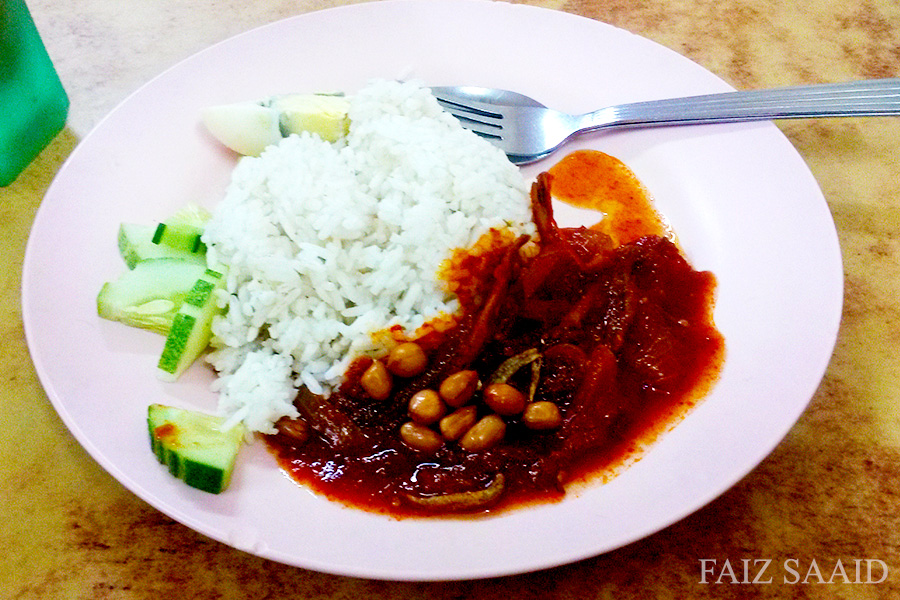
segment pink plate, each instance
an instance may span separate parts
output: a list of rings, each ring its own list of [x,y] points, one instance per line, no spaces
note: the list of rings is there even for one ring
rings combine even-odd
[[[97,318],[95,300],[100,287],[124,269],[115,247],[119,222],[154,222],[191,201],[214,208],[226,185],[235,159],[204,134],[197,115],[204,106],[297,91],[356,90],[372,78],[414,78],[433,85],[466,84],[513,89],[564,111],[585,111],[614,103],[730,89],[720,79],[685,58],[650,41],[596,21],[529,6],[474,0],[402,0],[360,4],[302,15],[244,33],[193,56],[146,84],[115,109],[75,150],[50,188],[34,222],[23,271],[23,314],[29,346],[41,381],[58,413],[87,451],[122,484],[165,514],[214,539],[262,557],[314,570],[371,578],[422,580],[487,577],[541,569],[609,551],[662,529],[709,502],[754,468],[780,441],[805,408],[822,377],[834,345],[841,310],[842,268],[836,232],[821,192],[800,156],[773,125],[766,123],[630,131],[582,139],[571,147],[598,148],[627,162],[650,189],[696,268],[713,270],[720,284],[715,318],[726,339],[727,357],[721,380],[707,399],[635,464],[607,484],[590,486],[561,502],[488,518],[464,520],[397,520],[339,506],[299,487],[283,474],[260,442],[244,448],[230,490],[216,496],[193,490],[168,475],[150,452],[145,422],[147,404],[159,402],[208,411],[216,409],[209,371],[197,365],[176,385],[158,382],[154,371],[162,337]],[[579,224],[584,215],[559,207],[562,224]],[[553,158],[526,169],[529,176],[552,165]]]

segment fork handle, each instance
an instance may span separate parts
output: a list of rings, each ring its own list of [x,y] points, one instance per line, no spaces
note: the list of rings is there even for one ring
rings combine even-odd
[[[698,123],[715,123],[796,118],[900,115],[900,77],[843,83],[799,86],[770,89],[732,92],[634,103],[608,107],[582,116],[583,132],[614,126],[618,127]]]

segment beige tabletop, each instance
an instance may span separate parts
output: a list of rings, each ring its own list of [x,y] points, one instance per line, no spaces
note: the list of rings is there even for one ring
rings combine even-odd
[[[744,479],[712,503],[655,535],[604,555],[542,572],[490,580],[432,583],[393,583],[347,578],[298,569],[254,557],[207,538],[161,514],[128,491],[91,459],[60,421],[40,385],[27,350],[21,318],[20,274],[29,227],[53,176],[81,138],[133,90],[180,59],[243,30],[289,16],[345,3],[340,0],[285,0],[266,2],[223,0],[29,0],[29,6],[72,102],[68,126],[11,187],[0,189],[0,274],[0,508],[0,599],[195,598],[575,599],[610,598],[900,598],[900,253],[900,119],[880,118],[788,122],[778,125],[806,161],[821,186],[837,226],[846,270],[843,319],[831,364],[807,411],[775,451]],[[900,5],[894,0],[819,0],[813,3],[778,0],[527,0],[531,4],[578,14],[630,30],[687,56],[739,88],[900,76]],[[765,560],[771,563],[763,583],[715,583],[727,558],[740,582],[747,564],[751,580]],[[855,582],[854,563],[863,566],[860,583],[829,579],[839,559]],[[704,559],[716,559],[715,577],[703,575]],[[824,577],[806,577],[814,560]],[[871,583],[866,583],[865,564],[874,565]]]

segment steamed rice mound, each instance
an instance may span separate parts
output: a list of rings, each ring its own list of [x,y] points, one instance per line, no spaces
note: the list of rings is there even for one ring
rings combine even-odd
[[[219,373],[220,412],[256,431],[272,433],[279,417],[298,415],[292,404],[298,385],[326,395],[337,385],[350,362],[361,354],[382,351],[373,333],[397,325],[410,334],[432,318],[457,311],[458,303],[435,275],[453,248],[467,248],[492,228],[508,228],[517,233],[531,230],[527,183],[500,150],[460,126],[454,118],[443,112],[427,90],[411,83],[374,82],[351,97],[349,136],[333,144],[309,134],[291,136],[256,157],[241,158],[225,196],[203,234],[210,263],[228,265],[228,284],[222,298],[228,309],[213,325],[215,351],[208,358]]]

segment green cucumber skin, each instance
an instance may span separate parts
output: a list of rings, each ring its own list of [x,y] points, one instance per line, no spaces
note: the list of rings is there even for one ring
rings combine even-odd
[[[206,248],[201,239],[203,229],[192,225],[184,224],[178,224],[158,223],[151,240],[153,244],[168,247],[174,250],[192,253],[206,254]]]
[[[210,299],[210,297],[216,286],[216,284],[204,279],[200,279],[195,284],[185,298],[184,303],[201,309]]]
[[[228,487],[236,458],[243,439],[243,428],[239,426],[227,432],[218,431],[217,427],[223,423],[224,419],[184,409],[154,404],[149,406],[147,419],[151,449],[160,464],[165,465],[171,475],[184,481],[187,485],[209,493],[218,494]],[[159,433],[159,429],[169,424],[173,429],[168,435]]]
[[[181,474],[179,476],[188,486],[212,493],[218,494],[225,490],[229,482],[221,476],[221,471],[213,467],[187,459],[182,459],[180,463]]]
[[[144,260],[162,258],[176,258],[194,261],[205,264],[205,245],[202,252],[191,252],[153,243],[152,239],[156,228],[154,226],[130,223],[122,223],[119,229],[117,242],[120,255],[130,270],[134,269],[137,264]]]
[[[197,280],[185,299],[184,303],[201,309],[209,302],[213,300],[211,297],[216,288],[223,286],[223,274],[212,269],[206,269],[202,277]]]
[[[157,372],[164,381],[175,381],[207,347],[212,335],[211,329],[212,319],[222,311],[216,306],[214,291],[225,284],[223,273],[208,268],[190,290],[174,318],[157,366]]]
[[[218,467],[210,465],[183,457],[176,451],[165,448],[161,442],[163,458],[160,462],[167,466],[169,473],[176,478],[183,480],[187,485],[209,493],[218,494],[225,490],[230,482],[230,474]]]
[[[179,363],[184,355],[187,345],[197,321],[195,317],[191,316],[179,311],[174,318],[161,355],[158,364],[158,368],[163,371],[177,376]]]

